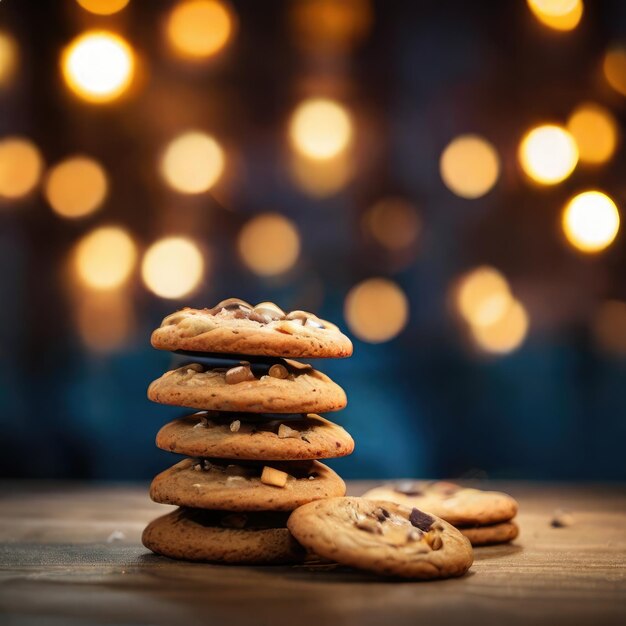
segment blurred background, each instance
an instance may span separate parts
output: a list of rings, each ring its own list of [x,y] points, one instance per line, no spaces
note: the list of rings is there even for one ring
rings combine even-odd
[[[623,449],[626,431],[626,257],[620,219],[626,197],[624,131],[626,113],[626,3],[620,0],[423,0],[415,2],[356,0],[231,1],[215,0],[1,0],[0,7],[0,364],[1,476],[146,480],[175,461],[152,443],[158,427],[184,410],[148,403],[146,386],[169,366],[169,355],[150,348],[149,334],[165,315],[185,305],[205,307],[231,296],[313,311],[343,327],[356,344],[352,359],[315,363],[348,390],[349,408],[333,417],[352,433],[358,446],[352,457],[330,463],[347,478],[409,476],[556,479],[626,479]]]

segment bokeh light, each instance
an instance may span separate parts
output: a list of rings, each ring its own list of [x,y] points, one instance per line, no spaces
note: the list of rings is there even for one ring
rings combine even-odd
[[[352,333],[361,340],[370,343],[381,343],[391,340],[401,332],[407,323],[409,315],[409,307],[408,300],[403,290],[393,281],[383,278],[370,278],[354,286],[346,296],[344,307],[344,315],[347,323]]]
[[[527,4],[537,19],[543,24],[553,29],[563,31],[569,31],[574,29],[579,23],[582,17],[584,8],[582,0],[527,0]]]
[[[304,101],[295,110],[290,118],[289,133],[290,139],[294,148],[306,157],[313,159],[331,159],[346,149],[352,140],[353,127],[350,115],[343,105],[330,99],[316,98]]]
[[[191,294],[198,287],[204,276],[205,270],[205,261],[202,253],[196,243],[185,237],[168,237],[157,241],[149,247],[144,256],[141,270],[144,283],[151,291],[162,298],[175,299]]]
[[[520,163],[527,176],[538,183],[546,185],[559,183],[569,176],[575,168],[578,161],[578,149],[575,141],[569,132],[560,126],[552,125],[543,125],[534,128],[525,135],[520,144],[518,154]]]
[[[311,53],[342,53],[351,49],[365,38],[370,31],[373,21],[373,12],[371,0],[343,0],[339,2],[335,0],[301,0],[291,3],[290,19],[297,45]]]
[[[201,132],[191,131],[183,134],[171,141],[166,148],[161,160],[161,172],[167,183],[178,192],[189,194],[194,194],[206,192],[218,181],[223,172],[225,164],[224,153],[220,145],[213,137]]]
[[[486,353],[501,354],[513,352],[522,344],[527,334],[529,325],[528,314],[520,301],[513,300],[503,315],[490,325],[475,325],[470,327],[472,337],[477,347]]]
[[[92,213],[100,207],[106,196],[108,186],[106,174],[103,168],[97,161],[85,156],[76,156],[67,159],[53,167],[49,172],[45,184],[45,196],[55,212],[63,217],[72,218],[78,218]]]
[[[609,300],[600,304],[594,316],[592,323],[592,329],[595,340],[599,348],[607,352],[621,356],[626,356],[626,302],[617,300]]]
[[[0,87],[4,86],[10,83],[16,69],[18,58],[18,49],[17,44],[14,38],[6,32],[0,31]]]
[[[494,147],[481,136],[468,134],[457,137],[445,148],[440,159],[440,174],[445,184],[452,192],[461,197],[473,199],[485,195],[495,184],[498,178],[500,170],[500,163],[498,155]]]
[[[107,353],[126,348],[133,332],[134,322],[134,316],[132,308],[132,300],[124,290],[117,289],[110,291],[91,292],[87,295],[83,294],[76,294],[76,318],[78,331],[84,345],[92,351],[100,353]]]
[[[453,291],[455,308],[462,318],[471,326],[487,326],[493,324],[503,317],[511,305],[513,299],[508,282],[504,276],[495,268],[488,266],[480,266],[468,272],[460,278]]]
[[[276,213],[265,213],[257,216],[249,220],[240,231],[237,243],[239,253],[246,266],[255,273],[261,276],[273,276],[281,274],[293,267],[299,257],[300,249],[300,237],[294,224],[288,218]]]
[[[581,193],[572,198],[565,207],[562,218],[562,225],[566,238],[572,246],[585,253],[593,253],[601,251],[610,245],[617,235],[620,224],[620,216],[616,205],[610,197],[599,191],[592,190]]]
[[[135,243],[126,230],[115,226],[106,226],[95,229],[80,240],[75,249],[74,260],[75,269],[79,279],[84,286],[99,290],[105,290],[118,288],[128,280],[135,265],[137,254]]]
[[[400,197],[388,197],[380,200],[368,209],[363,216],[363,226],[366,232],[371,235],[378,244],[390,251],[400,251],[408,248],[416,243],[421,227],[421,220],[412,204]]]
[[[3,138],[0,142],[0,198],[13,200],[24,196],[31,192],[39,182],[43,168],[43,160],[37,147],[26,138],[14,136]]]
[[[619,46],[609,49],[605,55],[603,62],[603,69],[606,80],[612,88],[622,95],[626,97],[626,48]]]
[[[133,79],[135,67],[134,53],[128,43],[118,35],[105,31],[88,31],[75,39],[62,51],[61,66],[64,79],[69,88],[82,99],[94,103],[105,103],[115,100],[128,89]]]
[[[322,160],[308,158],[299,153],[293,153],[290,164],[292,176],[295,182],[302,191],[308,195],[317,198],[327,198],[339,192],[348,185],[354,173],[353,164],[349,154],[345,152],[341,152],[333,158]]]
[[[580,161],[593,164],[600,164],[609,160],[614,154],[618,141],[618,124],[610,111],[599,105],[592,103],[585,103],[575,109],[568,120],[567,127],[577,144]]]
[[[130,0],[76,0],[79,5],[86,10],[97,15],[110,15],[120,11],[127,6]]]
[[[186,0],[178,3],[169,14],[166,27],[168,40],[172,48],[178,55],[188,59],[199,60],[213,56],[222,50],[232,37],[234,28],[232,13],[225,3],[217,0]]]

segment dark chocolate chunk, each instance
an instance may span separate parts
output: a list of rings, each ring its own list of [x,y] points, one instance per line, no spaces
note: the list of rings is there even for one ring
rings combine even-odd
[[[432,524],[434,523],[435,519],[431,516],[423,512],[416,508],[413,508],[409,516],[409,520],[413,526],[425,532],[429,531]]]
[[[379,522],[385,522],[390,516],[389,512],[385,509],[381,507],[378,507],[374,512],[374,513],[376,517]]]

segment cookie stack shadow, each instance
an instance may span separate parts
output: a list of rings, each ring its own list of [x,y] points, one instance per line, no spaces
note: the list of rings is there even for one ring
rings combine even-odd
[[[161,428],[156,439],[157,447],[186,457],[154,478],[149,492],[153,501],[180,507],[148,524],[141,540],[152,552],[173,558],[214,562],[261,564],[298,562],[307,556],[304,549],[297,543],[285,526],[291,510],[318,499],[345,495],[345,483],[335,472],[318,460],[349,455],[355,446],[346,430],[317,414],[343,409],[347,402],[344,391],[328,377],[307,364],[291,359],[346,357],[352,354],[351,342],[333,325],[301,310],[287,313],[268,301],[255,306],[237,299],[228,299],[209,309],[184,309],[166,317],[151,338],[154,347],[174,352],[173,368],[149,385],[148,397],[155,402],[196,409]]]

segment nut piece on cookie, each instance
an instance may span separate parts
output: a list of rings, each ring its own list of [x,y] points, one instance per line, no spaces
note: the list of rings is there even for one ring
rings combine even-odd
[[[268,376],[279,379],[285,379],[289,377],[289,372],[285,366],[281,364],[273,364],[268,371]]]
[[[248,381],[255,380],[255,377],[251,370],[250,366],[246,364],[234,367],[228,370],[225,375],[226,383],[229,384],[236,384]]]
[[[289,475],[285,472],[276,469],[269,466],[264,466],[262,472],[261,478],[261,482],[265,484],[283,488],[286,486]]]

